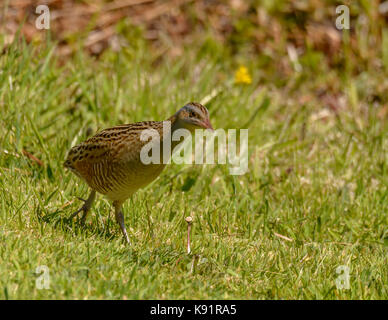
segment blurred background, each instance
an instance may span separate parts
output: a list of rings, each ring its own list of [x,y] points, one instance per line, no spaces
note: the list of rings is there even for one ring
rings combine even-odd
[[[387,82],[383,79],[388,68],[388,1],[371,0],[347,1],[296,0],[292,1],[274,0],[251,1],[235,0],[224,1],[210,0],[173,0],[169,1],[147,0],[94,0],[38,0],[4,0],[0,5],[1,16],[0,33],[5,45],[10,44],[18,34],[22,34],[27,42],[38,44],[49,38],[57,42],[56,54],[63,60],[82,50],[93,56],[99,57],[107,50],[120,51],[135,45],[140,37],[151,45],[149,53],[154,64],[164,59],[174,59],[187,55],[192,51],[212,55],[221,59],[232,56],[243,62],[251,61],[260,71],[257,81],[264,78],[277,86],[283,86],[294,72],[310,74],[335,70],[341,73],[334,76],[344,78],[358,75],[365,71],[373,71],[377,78],[369,84],[368,101],[387,100]],[[328,74],[327,80],[314,91],[317,97],[323,99],[331,109],[340,108],[340,84]],[[44,3],[50,8],[50,31],[40,30],[34,26],[37,18],[36,7]],[[344,4],[348,6],[350,15],[350,30],[337,30],[335,23],[337,18],[336,7]],[[302,97],[302,102],[312,98],[308,95]],[[387,113],[386,106],[382,112]]]

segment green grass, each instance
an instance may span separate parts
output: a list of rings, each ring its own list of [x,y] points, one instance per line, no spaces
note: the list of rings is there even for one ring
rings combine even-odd
[[[321,63],[311,64],[315,53],[307,52],[301,60],[303,71],[279,80],[272,72],[257,68],[262,62],[244,60],[253,77],[251,85],[234,85],[233,78],[238,62],[221,50],[208,52],[204,46],[173,61],[166,59],[156,65],[148,48],[143,42],[118,54],[107,51],[99,60],[78,54],[63,65],[57,64],[51,44],[34,47],[18,42],[0,56],[0,189],[0,298],[5,299],[347,299],[388,299],[387,253],[388,169],[387,163],[388,131],[386,118],[378,115],[384,103],[370,102],[370,91],[385,81],[384,74],[367,72],[350,77]],[[63,169],[62,163],[71,145],[85,139],[89,133],[108,126],[136,121],[165,119],[186,103],[192,101],[206,101],[214,128],[249,128],[249,172],[242,176],[230,176],[227,165],[169,165],[155,182],[125,203],[124,212],[132,246],[125,245],[107,200],[99,195],[85,227],[66,218],[82,204],[76,197],[87,197],[88,187],[75,176]],[[335,112],[325,107],[324,102],[314,94],[318,89],[330,85],[338,87],[347,103]],[[350,290],[336,289],[336,268],[342,265],[350,267]],[[50,289],[36,289],[36,268],[42,265],[49,267]],[[190,215],[194,217],[192,236],[192,254],[186,254],[186,225],[184,218]],[[28,151],[43,162],[43,167],[24,155],[22,150]]]

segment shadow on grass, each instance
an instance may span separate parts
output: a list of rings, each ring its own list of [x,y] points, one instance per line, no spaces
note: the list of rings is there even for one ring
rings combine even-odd
[[[94,218],[93,223],[89,223],[81,224],[79,217],[70,218],[71,214],[70,212],[68,217],[63,217],[61,214],[64,210],[57,210],[53,212],[44,214],[39,208],[36,212],[39,221],[45,223],[52,225],[56,229],[60,230],[69,234],[76,235],[85,234],[89,236],[92,235],[99,237],[106,240],[111,240],[115,239],[119,236],[116,232],[112,233],[110,230],[110,223],[109,218],[106,224],[102,224]]]

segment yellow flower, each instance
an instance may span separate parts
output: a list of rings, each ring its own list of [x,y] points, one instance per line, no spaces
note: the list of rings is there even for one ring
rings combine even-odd
[[[244,66],[241,66],[236,70],[235,75],[235,83],[240,84],[251,84],[252,80],[251,76],[249,73],[248,69]]]

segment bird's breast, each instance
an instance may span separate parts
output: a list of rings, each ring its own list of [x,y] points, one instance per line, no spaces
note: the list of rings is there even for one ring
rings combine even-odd
[[[112,174],[110,175],[108,185],[109,183],[110,187],[106,195],[109,199],[113,201],[118,200],[123,201],[130,197],[134,193],[139,189],[146,186],[156,179],[160,174],[163,170],[165,166],[164,164],[153,164],[145,165],[138,162],[134,163],[130,162],[131,163],[123,163],[118,166],[112,170]]]

